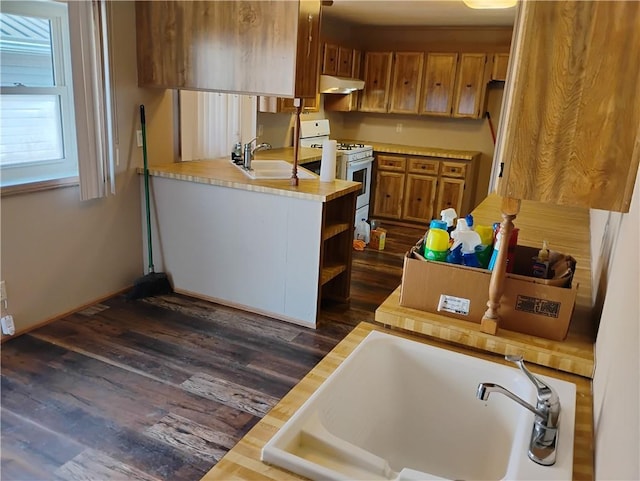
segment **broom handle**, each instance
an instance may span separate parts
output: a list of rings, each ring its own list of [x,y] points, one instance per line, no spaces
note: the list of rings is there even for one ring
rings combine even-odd
[[[147,154],[145,112],[144,105],[140,105],[140,112],[142,136],[143,151],[144,173],[145,208],[146,212],[147,241],[148,255],[148,265],[149,273],[153,273],[154,271],[152,247],[151,230],[150,202],[149,189],[149,176]]]

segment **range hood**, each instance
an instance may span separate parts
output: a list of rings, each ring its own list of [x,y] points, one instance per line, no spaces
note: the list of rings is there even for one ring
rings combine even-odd
[[[364,81],[358,79],[324,75],[320,75],[320,84],[319,91],[320,93],[347,94],[357,90],[362,90],[364,86]]]

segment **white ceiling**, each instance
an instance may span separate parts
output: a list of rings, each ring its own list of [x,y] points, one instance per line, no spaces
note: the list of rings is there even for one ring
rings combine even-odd
[[[489,9],[481,10],[468,8],[461,0],[334,0],[333,5],[323,7],[323,17],[342,20],[353,24],[388,26],[509,26],[513,25],[516,7],[505,9]]]

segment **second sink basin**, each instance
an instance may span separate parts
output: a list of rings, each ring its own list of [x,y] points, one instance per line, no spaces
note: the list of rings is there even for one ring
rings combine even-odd
[[[284,160],[254,160],[252,163],[252,170],[248,171],[240,166],[236,165],[246,176],[252,179],[257,180],[263,179],[267,180],[278,179],[289,179],[291,176],[292,168],[292,164]],[[298,167],[298,179],[313,179],[318,177],[316,175],[302,168]]]
[[[557,390],[562,403],[557,461],[553,467],[541,466],[528,459],[527,454],[534,415],[504,396],[495,396],[485,403],[476,398],[477,384],[488,380],[507,386],[524,399],[535,403],[534,386],[517,369],[374,331],[367,337],[271,439],[262,449],[262,460],[315,480],[413,481],[418,480],[564,480],[572,478],[575,401],[575,385],[556,379],[544,379]]]

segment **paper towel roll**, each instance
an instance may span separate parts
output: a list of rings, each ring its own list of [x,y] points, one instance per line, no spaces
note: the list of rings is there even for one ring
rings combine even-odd
[[[320,168],[320,182],[332,182],[335,180],[336,172],[336,162],[337,140],[325,140],[322,145],[322,156]]]

